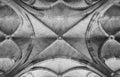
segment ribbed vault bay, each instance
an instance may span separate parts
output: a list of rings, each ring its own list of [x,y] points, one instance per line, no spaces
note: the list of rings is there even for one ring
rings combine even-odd
[[[16,59],[19,58],[19,57],[21,54],[20,50],[18,46],[11,38],[12,38],[11,35],[14,34],[14,33],[18,28],[20,24],[20,19],[14,10],[8,6],[3,3],[0,4],[1,5],[0,8],[0,41],[1,39],[0,44],[0,51],[1,65],[2,69],[1,67],[0,69],[4,71],[9,70],[13,64],[14,64]],[[9,66],[4,66],[3,68],[2,64],[3,65],[6,64]],[[11,64],[12,62],[12,65]]]
[[[94,22],[90,24],[91,28],[88,33],[89,41],[87,44],[91,53],[94,53],[91,55],[94,55],[95,59],[100,62],[104,65],[109,68],[113,71],[119,71],[120,67],[119,65],[120,61],[120,16],[119,11],[120,13],[120,8],[119,3],[114,4],[109,6],[102,12],[101,13],[98,17]]]
[[[98,8],[108,0],[93,0],[90,4],[88,0],[34,0],[11,0],[5,4],[0,2],[0,72],[4,73],[4,75],[12,77],[49,77],[47,76],[55,77],[59,77],[57,76],[64,77],[97,77],[114,76],[115,74],[112,72],[119,72],[120,66],[118,65],[120,62],[119,57],[120,59],[120,52],[119,54],[120,48],[120,22],[119,24],[120,18],[120,8],[119,4],[112,5],[101,9],[104,9],[104,11],[99,12]]]
[[[88,52],[85,42],[85,32],[87,28],[87,25],[89,25],[85,22],[89,22],[90,18],[87,19],[83,21],[82,22],[75,25],[74,26],[74,27],[66,32],[62,35],[57,34],[53,31],[57,29],[58,29],[58,33],[59,31],[60,33],[59,28],[61,28],[61,23],[60,23],[56,26],[60,26],[55,28],[53,27],[57,25],[52,26],[53,30],[47,26],[41,22],[39,22],[36,18],[29,14],[28,15],[28,16],[30,19],[33,25],[34,30],[35,34],[35,38],[33,40],[34,46],[32,54],[31,52],[31,57],[39,54],[45,54],[42,56],[47,57],[48,57],[52,56],[50,57],[54,56],[52,57],[59,56],[73,56],[72,53],[74,53],[76,55],[80,55],[82,56],[78,56],[83,58],[83,55],[88,61],[88,57],[90,60],[91,58]],[[67,26],[63,24],[64,27]],[[54,22],[54,24],[56,23],[58,22]],[[78,57],[74,56],[75,57],[77,58]],[[69,55],[70,54],[72,55]]]
[[[70,9],[66,11],[65,10],[63,7],[64,11],[60,11],[60,9],[61,5],[54,9],[53,10],[55,14],[54,18],[58,18],[56,22],[49,22],[48,26],[47,26],[39,20],[33,16],[27,13],[25,14],[27,15],[22,16],[23,14],[18,13],[16,6],[13,10],[12,6],[2,3],[0,9],[0,43],[0,49],[1,67],[2,71],[11,73],[11,75],[19,71],[14,71],[18,68],[24,63],[27,59],[28,57],[28,61],[33,59],[37,57],[39,59],[51,57],[73,57],[79,59],[81,59],[90,60],[91,58],[87,50],[87,48],[85,44],[83,45],[80,43],[85,43],[85,31],[87,27],[87,24],[84,22],[89,22],[90,18],[89,18],[83,22],[86,25],[82,31],[81,31],[80,26],[82,27],[81,24],[76,25],[72,25],[78,22],[79,20],[79,16],[77,19],[76,12],[72,13],[74,14],[69,13],[70,11]],[[31,54],[29,54],[30,52],[26,50],[30,50],[28,49],[27,49],[30,43],[33,43],[33,48]],[[72,32],[73,31],[74,33],[75,29],[80,30],[82,33],[79,35],[79,32],[76,31],[74,34],[76,35],[72,37],[71,38]],[[52,12],[50,9],[50,13],[49,11],[46,11],[47,14],[45,15],[48,15],[51,17]],[[73,41],[70,39],[74,39],[74,38],[79,40],[73,40]],[[68,12],[69,14],[70,15],[66,16]],[[56,24],[57,26],[58,27],[54,28],[55,26]],[[9,64],[7,65],[6,65],[3,67],[4,64]],[[65,24],[66,21],[69,24]],[[48,22],[44,20],[43,20],[41,21]],[[59,11],[61,13],[57,14]],[[81,47],[79,48],[78,46],[80,45]],[[66,26],[68,27],[66,30]],[[14,2],[13,5],[15,5]],[[49,13],[51,14],[49,15],[48,13]],[[73,20],[72,21],[72,22],[69,21]],[[57,10],[58,9],[59,7],[59,10]],[[61,15],[64,14],[63,16]],[[54,25],[54,26],[50,26],[53,25]],[[74,27],[76,28],[72,28],[73,27]],[[78,37],[75,36],[77,36],[78,34]],[[69,27],[69,31],[68,29]],[[82,51],[81,49],[82,47]],[[84,49],[85,47],[85,51]]]
[[[52,59],[46,60],[42,62],[35,64],[34,65],[27,68],[27,69],[22,72],[20,77],[25,77],[23,76],[27,77],[31,76],[29,77],[37,77],[41,76],[45,77],[47,76],[56,77],[60,76],[61,77],[70,77],[68,76],[73,77],[80,77],[78,76],[85,77],[100,77],[100,76],[93,72],[89,70],[86,69],[88,68],[84,68],[84,66],[87,67],[84,63],[80,63],[71,59],[59,58],[55,58],[57,59]],[[29,69],[29,72],[24,72],[24,71],[28,71]]]
[[[24,18],[22,19],[15,10],[16,9],[14,9],[10,6],[4,3],[3,4],[0,0],[0,64],[1,62],[0,67],[1,67],[0,70],[2,70],[4,72],[10,70],[10,68],[12,68],[15,64],[16,66],[16,62],[20,60],[22,56],[26,53],[25,50],[26,49],[31,38],[32,33],[32,29],[29,26],[31,25],[27,23],[29,22],[25,23],[27,21]],[[22,21],[23,19],[24,21],[24,22]]]

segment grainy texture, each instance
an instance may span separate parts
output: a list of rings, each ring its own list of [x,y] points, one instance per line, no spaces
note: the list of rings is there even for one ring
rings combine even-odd
[[[120,67],[120,12],[120,0],[0,0],[0,77],[56,77],[60,76],[61,77],[119,77]]]

